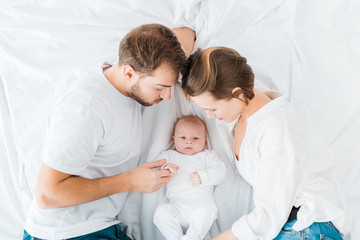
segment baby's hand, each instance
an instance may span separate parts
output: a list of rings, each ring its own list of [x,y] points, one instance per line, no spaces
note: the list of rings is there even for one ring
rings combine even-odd
[[[197,173],[199,172],[194,172],[191,176],[192,184],[193,186],[197,186],[201,184],[202,182],[199,174]]]
[[[164,169],[170,170],[169,171],[173,174],[177,174],[177,172],[179,168],[179,166],[177,166],[177,165],[173,163],[168,163],[170,164],[166,164],[164,167]]]

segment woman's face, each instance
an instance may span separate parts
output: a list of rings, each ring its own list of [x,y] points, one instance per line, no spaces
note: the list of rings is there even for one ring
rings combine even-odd
[[[207,115],[207,118],[211,118],[214,117],[220,120],[223,120],[227,122],[231,122],[235,120],[241,113],[245,105],[242,101],[237,98],[233,98],[229,100],[224,99],[220,100],[216,99],[210,92],[205,92],[195,97],[191,97],[191,100],[199,106],[204,109]]]

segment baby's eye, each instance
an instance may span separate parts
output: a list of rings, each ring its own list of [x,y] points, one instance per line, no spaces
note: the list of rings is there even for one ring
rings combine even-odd
[[[200,139],[197,137],[192,138],[195,140],[196,140]]]
[[[185,139],[185,137],[183,136],[181,137],[179,138],[181,139]]]

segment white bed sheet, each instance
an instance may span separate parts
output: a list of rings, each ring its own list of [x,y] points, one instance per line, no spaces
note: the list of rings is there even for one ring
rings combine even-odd
[[[20,239],[28,202],[34,190],[36,180],[31,173],[36,172],[41,158],[42,137],[48,111],[61,92],[71,84],[74,75],[89,68],[98,66],[105,60],[115,60],[119,41],[130,29],[142,24],[155,22],[164,24],[170,27],[189,26],[197,31],[196,47],[204,48],[219,45],[235,48],[248,59],[255,72],[258,87],[277,90],[285,94],[295,106],[311,120],[315,129],[338,153],[338,174],[348,207],[348,213],[352,215],[347,224],[351,231],[345,239],[360,239],[360,191],[359,186],[360,164],[360,103],[357,99],[360,82],[360,18],[357,14],[360,10],[360,2],[353,0],[344,1],[328,0],[272,0],[241,0],[213,1],[209,0],[165,1],[122,1],[111,0],[103,1],[19,1],[2,1],[0,8],[0,131],[2,137],[0,141],[1,180],[0,239]],[[206,120],[209,127],[209,146],[215,149],[228,165],[228,175],[225,181],[217,187],[214,194],[219,206],[219,217],[210,230],[211,236],[230,227],[232,222],[252,208],[251,189],[234,171],[229,162],[231,139],[226,133],[231,126],[212,120]],[[152,161],[160,151],[170,146],[169,137],[173,122],[181,114],[196,113],[204,117],[204,113],[195,106],[186,102],[180,88],[175,86],[172,100],[144,110],[144,133],[141,162]],[[131,193],[125,207],[120,216],[129,226],[129,232],[137,239],[163,239],[152,222],[152,214],[157,204],[163,200],[163,191],[151,194],[141,194]]]

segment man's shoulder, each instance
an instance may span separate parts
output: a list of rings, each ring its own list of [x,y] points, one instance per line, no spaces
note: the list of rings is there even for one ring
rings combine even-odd
[[[73,86],[69,87],[69,89],[60,96],[54,104],[50,112],[50,116],[57,115],[70,115],[73,117],[87,115],[91,112],[96,112],[95,109],[98,104],[95,104],[94,101],[97,97],[98,93],[98,87],[99,83],[94,81],[90,84],[86,84],[81,86],[77,84]]]

